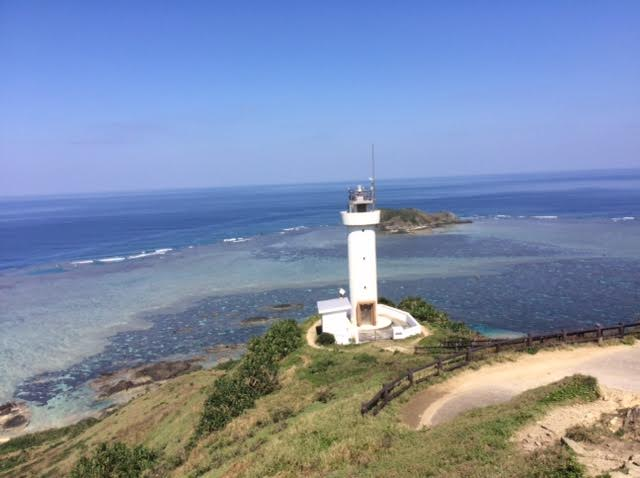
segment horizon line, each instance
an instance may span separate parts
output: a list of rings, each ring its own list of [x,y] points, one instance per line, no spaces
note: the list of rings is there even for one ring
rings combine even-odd
[[[331,184],[356,184],[365,180],[346,179],[342,180],[285,182],[281,183],[254,183],[208,186],[196,186],[156,187],[136,189],[118,189],[94,191],[36,193],[23,193],[0,195],[0,200],[31,199],[61,198],[68,197],[84,197],[114,195],[128,195],[167,192],[190,191],[200,191],[220,189],[226,189],[260,187],[269,187],[304,186]],[[384,183],[388,181],[406,180],[411,181],[430,179],[483,178],[513,176],[528,176],[546,174],[594,173],[601,172],[640,172],[640,167],[634,168],[601,168],[554,170],[543,170],[511,173],[507,172],[503,173],[460,174],[429,176],[406,177],[400,176],[396,177],[376,178]]]

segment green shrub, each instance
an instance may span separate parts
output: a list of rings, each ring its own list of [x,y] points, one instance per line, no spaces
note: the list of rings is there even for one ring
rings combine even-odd
[[[238,364],[239,360],[229,359],[220,362],[216,364],[214,368],[217,370],[227,371],[232,369]]]
[[[315,359],[312,364],[308,368],[309,374],[320,374],[326,372],[330,368],[336,365],[337,363],[332,357],[328,356],[322,356]]]
[[[322,332],[317,336],[316,343],[320,345],[325,345],[323,346],[335,344],[335,336],[332,334],[326,332]]]
[[[85,456],[81,457],[74,467],[70,475],[71,478],[137,478],[143,475],[145,471],[152,467],[158,458],[157,453],[140,445],[130,448],[125,443],[117,442],[111,445],[104,443],[100,443],[91,456]]]
[[[302,335],[300,327],[294,320],[289,319],[279,321],[273,324],[263,337],[255,338],[249,346],[249,352],[251,352],[252,346],[256,347],[256,342],[260,343],[263,347],[270,352],[275,360],[280,360],[298,348],[301,344]]]
[[[395,303],[391,300],[385,297],[381,297],[383,296],[379,297],[377,302],[380,304],[386,305],[392,307],[396,307]]]
[[[440,320],[444,317],[446,317],[446,313],[440,311],[420,297],[414,296],[410,296],[401,300],[398,304],[398,308],[410,313],[414,318],[420,321],[433,322]]]
[[[636,341],[636,339],[635,337],[631,335],[627,335],[622,339],[622,343],[626,345],[634,345]]]
[[[434,306],[423,299],[415,296],[410,296],[405,298],[398,304],[398,308],[410,313],[413,317],[429,326],[431,334],[420,341],[420,346],[431,347],[438,347],[445,343],[453,343],[457,344],[462,348],[467,346],[480,335],[474,331],[462,322],[451,320],[447,313],[438,309]]]
[[[274,391],[277,386],[278,362],[301,345],[301,330],[294,320],[284,320],[276,323],[261,337],[255,337],[250,340],[245,355],[227,376],[217,379],[205,401],[200,421],[196,431],[196,436],[200,436],[223,428],[233,419],[254,406],[256,399]]]
[[[199,434],[210,432],[221,429],[233,418],[240,415],[244,410],[254,406],[255,396],[252,389],[245,384],[241,377],[238,376],[220,377],[216,382],[212,391],[208,396],[204,405],[198,431]]]
[[[570,401],[577,401],[586,402],[595,400],[600,397],[600,392],[598,386],[597,381],[594,377],[577,374],[562,380],[563,387],[555,389],[542,399],[540,403],[547,404],[551,404]]]

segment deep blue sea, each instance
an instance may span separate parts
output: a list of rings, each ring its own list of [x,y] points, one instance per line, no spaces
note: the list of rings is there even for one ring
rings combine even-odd
[[[301,225],[308,227],[339,224],[337,212],[344,208],[347,190],[353,183],[316,184],[285,186],[262,186],[95,195],[0,199],[0,269],[19,268],[41,264],[55,264],[67,261],[130,255],[140,251],[169,247],[175,248],[213,243],[231,237],[251,237]],[[431,211],[448,210],[467,217],[506,214],[513,216],[556,215],[563,218],[614,218],[637,215],[640,202],[640,171],[622,171],[542,174],[378,181],[380,207],[415,207]]]
[[[348,183],[245,187],[49,197],[0,198],[0,403],[16,397],[33,405],[33,429],[88,413],[109,403],[97,402],[86,384],[101,373],[150,361],[205,354],[218,344],[241,343],[264,330],[265,325],[248,325],[242,320],[254,316],[304,318],[313,313],[316,301],[334,296],[347,282],[345,230],[339,223],[339,211],[346,207]],[[379,207],[415,207],[429,211],[449,210],[474,222],[427,234],[380,236],[378,242],[380,292],[394,300],[413,293],[424,296],[456,318],[488,333],[543,331],[631,320],[640,310],[640,170],[623,170],[524,175],[392,180],[377,182]],[[303,307],[277,314],[270,306],[280,303],[297,303]]]

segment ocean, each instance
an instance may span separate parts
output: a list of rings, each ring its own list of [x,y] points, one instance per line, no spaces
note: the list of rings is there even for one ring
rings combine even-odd
[[[245,321],[252,317],[289,317],[302,320],[315,312],[315,301],[336,296],[338,288],[347,286],[346,239],[338,212],[346,207],[347,189],[356,183],[344,183],[246,187],[47,197],[0,198],[0,403],[13,399],[26,400],[33,408],[32,430],[108,407],[109,401],[97,401],[86,382],[103,373],[148,362],[201,355],[219,344],[240,344],[265,330],[266,324]],[[379,289],[381,294],[396,300],[408,295],[421,295],[466,323],[487,334],[538,332],[632,320],[640,311],[640,170],[628,170],[377,181],[379,207],[415,207],[429,211],[449,210],[474,222],[425,234],[378,236]],[[301,304],[291,310],[277,311],[273,304]]]

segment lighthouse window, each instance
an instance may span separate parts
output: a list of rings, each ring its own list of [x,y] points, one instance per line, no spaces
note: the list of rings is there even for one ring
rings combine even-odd
[[[366,230],[362,229],[362,233],[363,232]]]
[[[363,261],[364,260],[367,258],[363,257]]]

